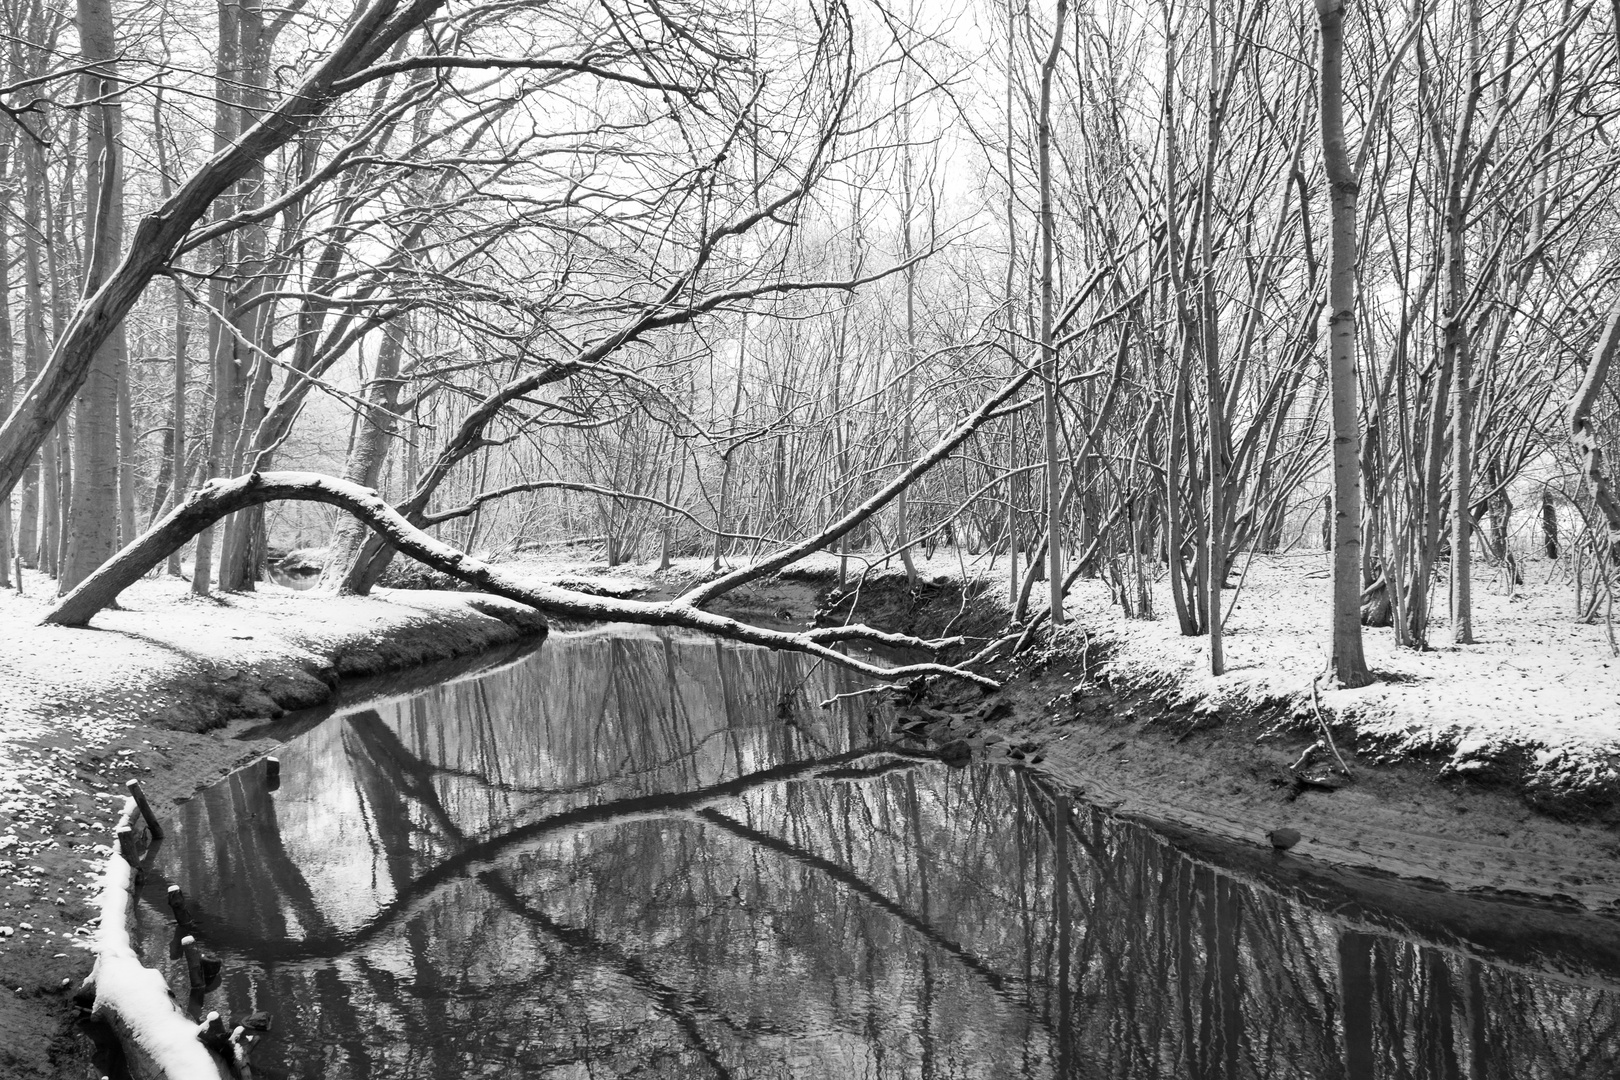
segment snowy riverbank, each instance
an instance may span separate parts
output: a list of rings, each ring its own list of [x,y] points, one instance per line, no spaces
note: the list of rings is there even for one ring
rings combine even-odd
[[[1337,722],[1351,726],[1366,758],[1416,758],[1440,764],[1439,774],[1519,785],[1533,804],[1557,812],[1579,812],[1584,804],[1620,807],[1620,662],[1612,653],[1605,626],[1578,623],[1572,616],[1573,591],[1538,560],[1524,566],[1525,583],[1509,591],[1501,572],[1475,591],[1476,644],[1455,647],[1443,617],[1435,621],[1430,652],[1397,647],[1390,628],[1364,628],[1365,650],[1378,682],[1356,691],[1320,686],[1320,705]],[[1158,620],[1125,620],[1098,582],[1082,582],[1067,606],[1080,634],[1093,636],[1109,657],[1095,673],[1117,685],[1162,690],[1172,703],[1231,713],[1281,704],[1307,709],[1313,680],[1325,669],[1329,588],[1327,555],[1257,556],[1245,577],[1225,635],[1226,674],[1209,676],[1207,641],[1180,636],[1166,595],[1157,596]]]
[[[1554,565],[1527,559],[1523,584],[1508,591],[1504,577],[1480,576],[1475,597],[1476,644],[1454,648],[1443,619],[1434,625],[1430,652],[1398,648],[1389,628],[1365,628],[1365,648],[1379,682],[1354,691],[1315,685],[1325,666],[1328,557],[1312,552],[1254,558],[1236,595],[1228,591],[1227,672],[1209,676],[1206,640],[1180,635],[1164,580],[1155,585],[1155,619],[1126,619],[1100,581],[1079,581],[1065,606],[1069,623],[1055,648],[1038,647],[995,672],[1008,681],[995,722],[973,701],[932,714],[963,717],[940,727],[938,742],[960,739],[994,759],[1017,747],[1022,761],[1125,815],[1174,829],[1192,829],[1265,849],[1269,830],[1287,826],[1303,834],[1295,856],[1468,891],[1620,914],[1620,853],[1612,829],[1620,813],[1620,663],[1609,648],[1607,628],[1575,621],[1573,591]],[[917,562],[922,588],[905,589],[897,561],[866,574],[857,619],[922,633],[998,626],[1006,610],[1006,566],[945,551]],[[836,577],[836,559],[819,554],[746,602],[801,621]],[[1320,736],[1319,707],[1355,780],[1347,786],[1303,784],[1332,761],[1327,750],[1313,751],[1318,768],[1293,768]],[[611,571],[618,589],[656,589],[661,578],[643,565]],[[537,575],[589,577],[590,566],[537,559],[526,570]],[[682,579],[705,569],[693,561],[671,571]]]
[[[1509,589],[1502,570],[1482,567],[1474,598],[1476,644],[1452,646],[1441,581],[1429,651],[1398,647],[1391,628],[1364,627],[1364,649],[1378,682],[1352,691],[1318,684],[1318,704],[1336,725],[1349,725],[1367,760],[1417,759],[1437,767],[1439,775],[1520,787],[1537,808],[1574,815],[1611,806],[1620,813],[1620,666],[1604,625],[1577,622],[1573,591],[1557,565],[1527,557],[1521,567],[1524,582]],[[1225,674],[1209,675],[1207,639],[1180,634],[1165,579],[1154,584],[1154,619],[1126,619],[1100,579],[1079,579],[1066,601],[1065,647],[1105,658],[1086,673],[1124,691],[1151,690],[1171,708],[1213,716],[1280,707],[1308,715],[1313,686],[1326,667],[1329,556],[1321,552],[1298,552],[1239,561],[1240,590],[1226,592]],[[706,572],[708,560],[682,559],[661,575],[650,564],[628,564],[609,570],[577,560],[529,557],[504,565],[526,575],[625,594],[665,594]],[[1008,610],[1006,562],[944,549],[915,561],[923,581],[972,584],[970,605],[984,625],[983,607]],[[898,560],[870,568],[857,556],[848,562],[847,588],[865,587],[877,599],[854,617],[890,629],[902,570]],[[804,624],[811,614],[806,600],[765,581],[745,603]],[[790,568],[783,577],[826,589],[837,573],[837,558],[819,553]],[[950,619],[949,605],[935,601],[931,617]],[[945,625],[915,625],[902,628],[933,635]]]
[[[1000,740],[973,740],[993,757],[1012,745],[1040,744],[1040,769],[1122,813],[1263,845],[1266,830],[1285,824],[1304,833],[1298,855],[1471,888],[1572,900],[1589,909],[1620,911],[1620,865],[1609,822],[1620,808],[1620,670],[1603,627],[1574,622],[1570,590],[1546,564],[1528,563],[1523,587],[1487,581],[1476,596],[1477,645],[1419,653],[1395,647],[1391,630],[1368,629],[1367,653],[1381,681],[1356,692],[1321,687],[1320,699],[1357,779],[1343,790],[1300,789],[1289,766],[1313,737],[1312,684],[1325,663],[1326,556],[1306,553],[1255,558],[1228,621],[1226,675],[1209,677],[1205,641],[1179,635],[1162,581],[1153,620],[1124,619],[1100,581],[1081,581],[1067,603],[1071,623],[1056,647],[1014,664]],[[52,1044],[64,1052],[65,980],[77,981],[87,967],[91,893],[125,778],[140,775],[163,806],[269,745],[197,733],[237,719],[268,716],[325,699],[337,680],[489,648],[536,631],[540,620],[522,606],[474,593],[390,591],[359,599],[267,588],[253,595],[195,599],[179,581],[143,581],[89,630],[39,627],[50,583],[30,574],[24,595],[0,594],[0,881],[0,959],[0,1072],[21,1077],[54,1075]],[[858,619],[923,632],[999,625],[1006,609],[1006,566],[944,550],[917,565],[929,588],[905,590],[897,561],[867,574]],[[507,570],[612,595],[669,595],[706,571],[706,560],[684,560],[662,575],[646,563],[607,570],[574,560],[523,558]],[[737,616],[805,626],[836,575],[837,559],[823,554],[724,603]]]
[[[485,650],[535,634],[543,624],[529,609],[500,599],[467,593],[384,591],[370,598],[319,596],[270,587],[253,594],[193,599],[182,581],[144,580],[124,595],[124,610],[103,612],[88,631],[37,625],[49,602],[52,582],[29,572],[21,596],[13,589],[0,594],[0,984],[0,1075],[20,1078],[57,1075],[52,1056],[81,1056],[63,1022],[69,1014],[63,979],[76,984],[88,968],[93,896],[126,778],[140,777],[162,807],[266,746],[197,733],[240,718],[262,717],[321,703],[340,680]]]

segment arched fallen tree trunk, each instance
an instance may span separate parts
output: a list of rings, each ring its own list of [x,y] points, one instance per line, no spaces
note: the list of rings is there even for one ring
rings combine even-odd
[[[990,689],[1000,688],[994,680],[959,667],[930,662],[885,667],[837,652],[831,643],[856,641],[934,650],[960,642],[960,638],[925,640],[859,626],[844,626],[799,632],[771,630],[701,610],[692,601],[705,587],[669,601],[656,603],[595,596],[517,579],[441,542],[411,525],[374,491],[329,475],[301,472],[263,472],[205,484],[86,579],[45,616],[44,623],[83,628],[121,592],[211,524],[230,513],[273,501],[310,501],[332,504],[360,518],[404,553],[433,568],[487,591],[552,614],[585,620],[616,621],[693,629],[749,644],[804,653],[880,679],[901,679],[934,674],[965,679]]]

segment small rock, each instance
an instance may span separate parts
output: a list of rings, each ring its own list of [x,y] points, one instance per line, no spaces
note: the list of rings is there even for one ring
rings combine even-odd
[[[1302,836],[1298,830],[1287,827],[1272,830],[1267,834],[1270,842],[1276,850],[1283,851],[1291,849],[1301,840]]]
[[[1296,783],[1303,787],[1308,787],[1326,791],[1336,791],[1350,784],[1350,779],[1342,774],[1331,770],[1318,770],[1297,777]]]

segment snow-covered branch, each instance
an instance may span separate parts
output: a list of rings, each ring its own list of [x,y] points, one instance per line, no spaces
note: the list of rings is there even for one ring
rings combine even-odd
[[[647,602],[589,595],[549,585],[521,580],[437,540],[410,524],[374,491],[328,475],[301,472],[266,472],[207,483],[96,571],[45,616],[45,623],[83,627],[130,585],[212,523],[235,511],[274,501],[312,501],[338,506],[365,522],[404,553],[433,568],[487,591],[528,605],[544,613],[591,621],[616,621],[693,629],[749,644],[804,653],[881,680],[941,675],[963,679],[993,690],[1000,686],[994,680],[956,666],[930,662],[886,666],[845,654],[830,646],[826,633],[772,630],[701,610],[696,597],[706,586],[668,602]],[[930,648],[932,642],[858,627],[842,627],[836,637],[843,641],[871,641],[893,646]]]

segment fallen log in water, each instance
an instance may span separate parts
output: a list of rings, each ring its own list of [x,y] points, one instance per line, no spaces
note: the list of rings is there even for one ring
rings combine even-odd
[[[226,1080],[234,1075],[225,1061],[197,1040],[197,1024],[181,1011],[162,973],[145,966],[130,941],[130,926],[134,912],[135,866],[115,849],[105,860],[97,906],[101,917],[93,948],[97,959],[80,995],[93,998],[92,1018],[110,1025],[123,1047],[129,1072],[135,1080]],[[127,798],[118,827],[136,830],[142,821],[134,798]]]

